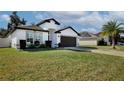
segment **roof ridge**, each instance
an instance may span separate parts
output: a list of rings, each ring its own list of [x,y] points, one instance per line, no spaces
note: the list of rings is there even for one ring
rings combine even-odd
[[[66,29],[70,28],[79,35],[81,35],[71,26],[67,26],[69,27],[66,27],[55,32],[56,33],[61,33],[61,31]]]
[[[42,20],[38,23],[36,25],[38,26],[46,22],[49,22],[49,20],[54,20],[57,25],[61,25],[60,24],[56,19],[52,18],[49,18]]]

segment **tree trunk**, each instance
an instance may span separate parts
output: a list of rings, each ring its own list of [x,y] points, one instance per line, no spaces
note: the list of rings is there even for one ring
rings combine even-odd
[[[115,38],[113,36],[112,41],[112,48],[115,49],[116,49],[115,46]]]

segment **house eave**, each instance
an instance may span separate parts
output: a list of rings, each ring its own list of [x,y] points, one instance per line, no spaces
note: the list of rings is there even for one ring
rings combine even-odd
[[[72,29],[79,37],[80,35],[75,29],[70,26],[65,28],[64,28],[57,31],[54,33],[61,33],[61,31],[71,28],[69,29]]]

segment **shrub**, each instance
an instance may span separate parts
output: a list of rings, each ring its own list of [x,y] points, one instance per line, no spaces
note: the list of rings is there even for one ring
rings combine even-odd
[[[35,46],[39,46],[40,44],[40,42],[38,41],[36,41],[34,42]]]
[[[49,47],[44,44],[42,44],[38,47],[41,48],[47,48]]]
[[[35,45],[31,44],[30,45],[29,44],[27,48],[32,49],[32,48],[36,48]]]
[[[97,44],[100,45],[107,45],[107,42],[104,41],[104,39],[100,39],[102,40],[99,40]]]
[[[34,45],[36,44],[31,44],[26,47],[30,49],[39,48],[49,48],[51,47],[44,45],[46,44]]]

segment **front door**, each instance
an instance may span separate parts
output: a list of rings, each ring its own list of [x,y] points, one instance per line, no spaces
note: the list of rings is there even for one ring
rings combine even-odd
[[[20,40],[20,49],[25,49],[26,47],[26,40]]]

